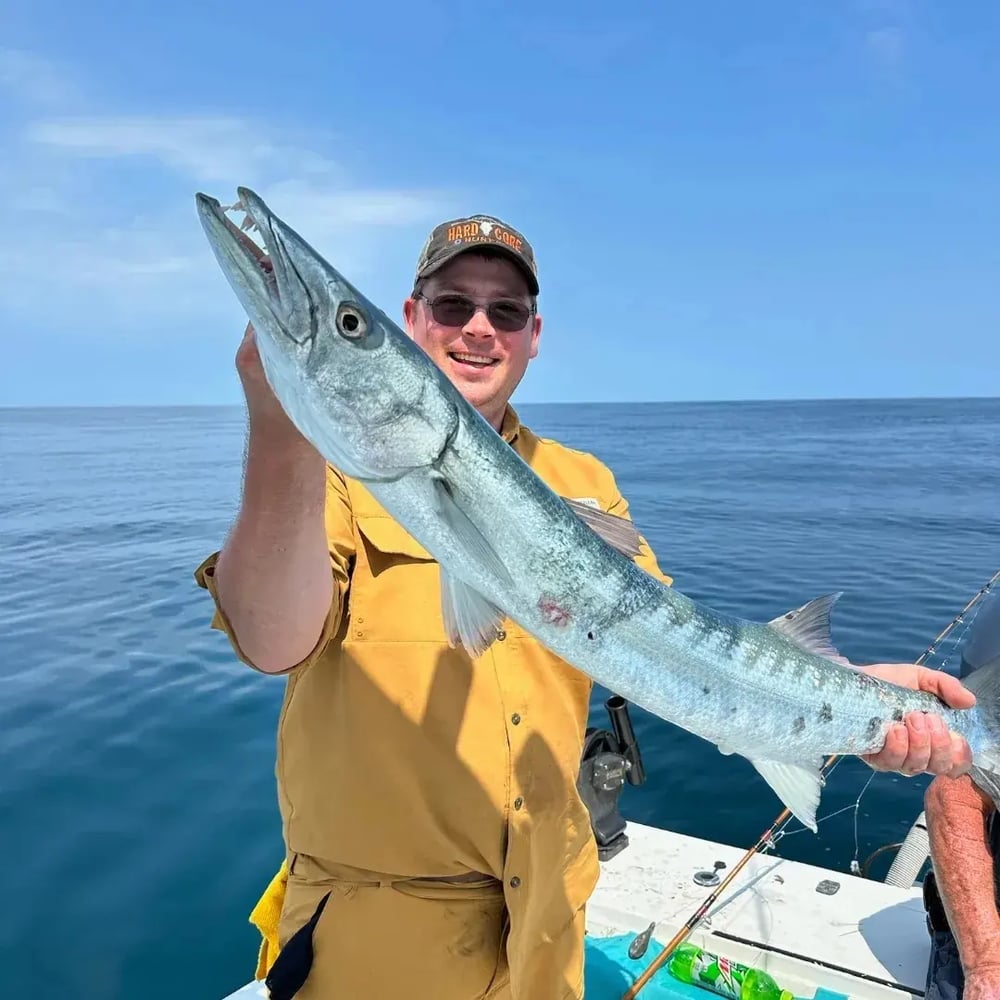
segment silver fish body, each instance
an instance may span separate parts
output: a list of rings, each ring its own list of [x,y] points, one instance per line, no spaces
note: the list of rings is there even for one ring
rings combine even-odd
[[[618,525],[555,494],[475,411],[425,353],[251,191],[239,189],[241,205],[262,235],[274,272],[267,276],[215,199],[197,196],[199,215],[218,262],[254,325],[266,375],[288,416],[330,463],[360,482],[440,564],[444,620],[450,636],[475,656],[488,647],[507,616],[592,679],[657,716],[751,761],[797,818],[815,831],[825,755],[870,753],[882,748],[889,725],[912,710],[937,713],[969,742],[976,764],[972,775],[994,798],[1000,795],[1000,665],[978,672],[968,684],[979,698],[972,710],[949,710],[931,695],[895,686],[853,669],[830,642],[829,615],[837,595],[820,598],[764,624],[719,614],[650,576],[632,561]]]

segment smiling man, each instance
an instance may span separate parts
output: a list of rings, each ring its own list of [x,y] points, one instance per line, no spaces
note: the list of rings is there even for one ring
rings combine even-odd
[[[403,307],[407,332],[451,379],[461,394],[499,431],[510,399],[537,352],[542,323],[535,301],[539,290],[533,251],[525,239],[495,217],[479,217],[441,224],[431,234],[418,261],[414,291]]]
[[[250,917],[264,936],[257,970],[275,1000],[357,997],[433,997],[437,1000],[578,1000],[583,996],[584,908],[598,878],[598,848],[577,783],[593,684],[514,622],[505,621],[480,657],[450,646],[441,615],[439,566],[359,483],[329,465],[285,415],[265,378],[250,326],[236,356],[250,418],[241,509],[222,550],[206,559],[195,575],[216,601],[215,627],[224,629],[240,658],[259,671],[288,677],[278,730],[276,771],[286,859]],[[595,457],[536,435],[521,423],[509,400],[538,351],[542,325],[535,254],[525,237],[497,218],[477,216],[444,223],[432,232],[418,260],[413,290],[402,305],[406,330],[505,441],[556,493],[626,518],[629,509],[610,470]],[[967,761],[946,730],[898,727],[872,766],[944,773]],[[933,690],[961,708],[964,690],[951,677],[913,667],[870,667],[901,684]],[[665,583],[671,582],[642,538],[636,562]]]

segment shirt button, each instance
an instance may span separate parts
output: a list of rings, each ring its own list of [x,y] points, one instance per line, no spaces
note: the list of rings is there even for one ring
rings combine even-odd
[[[499,627],[496,631],[496,637],[498,641],[503,641],[506,637],[506,631]]]
[[[515,889],[519,887],[521,883],[521,879],[517,876],[513,876],[509,882],[510,886]]]
[[[523,798],[519,795],[514,801],[514,806],[515,810],[520,810],[523,805]]]
[[[517,725],[521,722],[521,717],[518,713],[514,713],[511,718],[512,725]]]

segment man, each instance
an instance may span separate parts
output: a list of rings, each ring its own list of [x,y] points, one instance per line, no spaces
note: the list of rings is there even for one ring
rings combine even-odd
[[[925,792],[925,811],[933,868],[923,883],[932,940],[926,992],[927,1000],[1000,1000],[1000,821],[996,803],[967,776],[952,780],[936,778]],[[995,597],[977,617],[975,631],[963,653],[959,672],[961,678],[1000,659],[1000,600]]]
[[[276,773],[287,860],[252,915],[264,938],[258,975],[267,974],[272,1000],[363,996],[556,1000],[582,997],[584,907],[599,875],[596,843],[576,785],[592,683],[543,647],[515,623],[504,623],[491,647],[473,662],[464,650],[449,649],[441,618],[437,566],[419,544],[393,521],[361,484],[330,468],[287,419],[264,379],[250,327],[236,357],[250,417],[241,512],[222,550],[199,566],[196,578],[216,599],[215,625],[225,630],[240,658],[260,671],[289,677],[279,724]],[[542,327],[534,252],[524,236],[497,218],[476,216],[436,226],[418,259],[414,289],[402,306],[406,330],[507,442],[555,491],[627,518],[629,508],[608,468],[592,456],[539,437],[521,424],[509,401],[537,350]],[[918,720],[895,731],[873,766],[945,772],[968,763],[945,729],[924,730]],[[882,665],[872,671],[961,703],[968,694],[932,671]],[[644,540],[636,562],[670,584]]]

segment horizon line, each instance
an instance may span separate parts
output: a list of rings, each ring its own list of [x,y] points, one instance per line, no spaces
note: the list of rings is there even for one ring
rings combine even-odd
[[[626,406],[742,404],[886,402],[1000,401],[1000,395],[961,394],[957,395],[842,396],[788,397],[726,397],[691,399],[593,400],[528,400],[512,403],[515,409],[524,406]],[[162,409],[245,409],[244,402],[224,402],[214,403],[194,402],[126,403],[0,403],[0,410]]]

